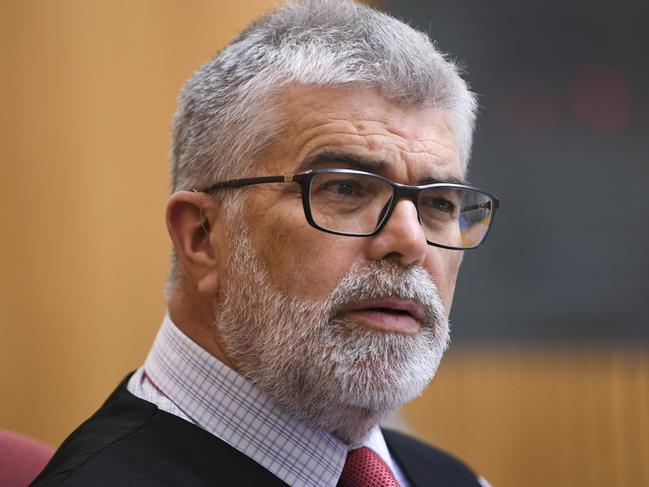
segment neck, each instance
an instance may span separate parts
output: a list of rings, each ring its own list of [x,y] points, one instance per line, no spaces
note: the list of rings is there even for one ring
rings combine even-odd
[[[189,293],[184,292],[178,289],[174,289],[167,303],[170,316],[178,328],[194,342],[233,370],[237,369],[227,355],[224,348],[214,320],[214,307],[212,303],[206,304],[204,300],[197,299]]]

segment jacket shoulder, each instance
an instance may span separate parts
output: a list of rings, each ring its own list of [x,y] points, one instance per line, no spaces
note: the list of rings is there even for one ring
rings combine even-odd
[[[126,388],[127,378],[96,413],[69,436],[57,451],[48,465],[31,486],[37,487],[126,486],[151,486],[286,485],[261,466],[216,437],[188,421],[160,410],[156,406],[133,395]]]
[[[153,404],[142,404],[135,408],[123,395],[128,377],[111,395],[97,412],[82,424],[65,439],[41,474],[35,480],[31,486],[49,486],[68,485],[67,481],[83,466],[105,450],[127,438],[132,434],[150,421],[157,409]],[[119,421],[114,420],[119,417]]]
[[[391,430],[382,430],[389,449],[413,485],[422,485],[434,487],[477,487],[481,486],[475,473],[462,461],[450,454],[440,449],[424,443],[402,433]]]

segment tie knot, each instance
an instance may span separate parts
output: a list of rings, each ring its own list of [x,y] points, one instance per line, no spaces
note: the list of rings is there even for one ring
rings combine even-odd
[[[366,447],[362,447],[351,451],[348,454],[338,486],[341,487],[401,487],[393,473],[387,465],[376,452]]]

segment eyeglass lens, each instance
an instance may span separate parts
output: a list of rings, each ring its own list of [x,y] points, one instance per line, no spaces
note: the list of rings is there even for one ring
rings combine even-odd
[[[309,199],[313,221],[319,226],[331,231],[354,235],[367,235],[373,233],[381,224],[394,193],[393,188],[381,179],[365,175],[334,173],[321,173],[315,175],[311,183]],[[470,248],[479,244],[486,235],[490,224],[493,204],[490,197],[475,190],[447,187],[428,189],[420,192],[418,206],[420,223],[429,242],[456,248]]]

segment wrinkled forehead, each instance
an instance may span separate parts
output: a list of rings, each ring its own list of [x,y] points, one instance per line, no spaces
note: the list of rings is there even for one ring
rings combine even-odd
[[[431,105],[410,106],[387,99],[372,87],[355,85],[343,86],[298,86],[287,87],[279,96],[277,105],[283,125],[278,135],[259,160],[256,170],[257,174],[285,174],[318,167],[351,167],[410,181],[419,180],[425,172],[437,179],[460,179],[464,177],[460,169],[458,143],[448,112]],[[324,154],[341,156],[327,158]],[[364,163],[364,167],[355,167]]]

